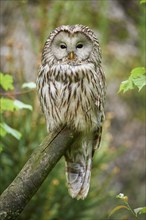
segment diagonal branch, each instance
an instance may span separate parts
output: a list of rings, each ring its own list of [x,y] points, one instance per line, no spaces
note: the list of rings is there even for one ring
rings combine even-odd
[[[0,219],[3,220],[11,219],[12,220],[17,218],[23,210],[24,208],[39,188],[47,176],[59,160],[64,154],[66,150],[72,143],[74,139],[71,132],[64,127],[59,133],[54,135],[52,134],[47,137],[42,143],[32,154],[20,172],[14,180],[2,194],[0,198]]]

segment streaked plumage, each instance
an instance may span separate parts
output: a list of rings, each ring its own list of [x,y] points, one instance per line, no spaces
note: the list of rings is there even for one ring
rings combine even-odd
[[[89,28],[82,25],[74,25],[70,26],[69,25],[56,28],[49,36],[45,44],[42,55],[42,63],[37,81],[37,85],[39,97],[43,112],[44,112],[46,120],[48,132],[59,130],[66,124],[73,132],[80,132],[80,137],[67,151],[65,156],[66,162],[66,170],[68,187],[70,195],[79,199],[84,199],[87,195],[89,189],[93,151],[99,146],[101,137],[102,125],[104,117],[105,82],[104,74],[101,65],[101,58],[98,40],[94,34]]]

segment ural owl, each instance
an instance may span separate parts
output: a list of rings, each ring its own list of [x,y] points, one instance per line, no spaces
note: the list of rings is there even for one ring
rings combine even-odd
[[[104,117],[105,82],[105,77],[101,65],[101,55],[98,41],[92,30],[85,26],[81,25],[64,25],[55,29],[50,35],[45,43],[42,55],[42,63],[37,80],[37,85],[40,102],[46,119],[48,133],[59,130],[64,126],[66,126],[74,132],[78,132],[80,134],[80,138],[67,150],[65,155],[66,165],[66,172],[68,188],[70,195],[74,198],[83,199],[87,196],[90,184],[92,159],[95,149],[99,146],[101,137],[102,128],[102,124]]]

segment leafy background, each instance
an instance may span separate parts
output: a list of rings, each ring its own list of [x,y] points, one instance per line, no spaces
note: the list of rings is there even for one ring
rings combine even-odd
[[[28,82],[35,82],[41,57],[41,52],[45,41],[51,30],[60,25],[80,23],[88,26],[94,30],[98,37],[101,45],[103,58],[103,64],[107,80],[106,117],[101,147],[94,156],[90,193],[87,199],[83,201],[78,201],[70,198],[68,194],[65,180],[64,159],[62,158],[50,175],[42,185],[36,194],[18,219],[24,220],[28,219],[33,220],[75,220],[73,219],[97,220],[108,219],[109,212],[120,202],[116,199],[116,195],[122,192],[129,197],[129,202],[133,208],[143,207],[145,203],[145,181],[144,183],[145,165],[145,90],[141,89],[138,93],[136,89],[123,93],[118,93],[122,81],[129,80],[130,72],[137,67],[143,67],[145,64],[145,44],[144,40],[145,30],[145,5],[136,0],[127,1],[123,0],[90,0],[83,1],[73,0],[42,0],[25,0],[21,1],[1,0],[1,56],[1,73],[0,77],[1,81],[6,82],[6,87],[1,86],[1,105],[8,98],[10,102],[7,108],[1,110],[1,131],[6,132],[1,138],[0,173],[1,177],[0,186],[1,193],[8,186],[20,170],[29,157],[34,148],[38,146],[47,134],[44,117],[41,112],[35,88]],[[112,219],[132,219],[131,214],[126,210],[122,210],[112,215]],[[4,123],[16,131],[10,132],[4,127]],[[16,138],[10,135],[16,133]],[[141,214],[140,219],[145,219]],[[9,78],[5,81],[3,77]]]

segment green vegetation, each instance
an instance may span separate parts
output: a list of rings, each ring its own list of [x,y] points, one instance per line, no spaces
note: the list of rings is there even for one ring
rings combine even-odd
[[[17,111],[21,109],[28,109],[32,111],[32,106],[24,103],[16,99],[14,99],[13,95],[15,95],[15,92],[11,93],[7,90],[14,90],[13,79],[9,74],[6,74],[0,73],[0,86],[1,86],[3,90],[8,91],[3,93],[2,93],[4,97],[0,98],[1,110],[0,115],[1,113],[0,120],[1,118],[0,127],[0,135],[3,137],[5,137],[6,134],[10,134],[14,137],[19,140],[21,137],[21,133],[16,130],[12,128],[7,124],[5,122],[6,119],[4,119],[4,113],[10,111],[12,112]],[[12,97],[11,99],[9,98],[4,98],[7,97]]]
[[[128,210],[130,214],[131,213],[133,215],[134,219],[140,220],[139,215],[145,214],[146,212],[146,207],[142,207],[134,209],[133,210],[129,204],[128,199],[128,197],[127,196],[123,196],[125,195],[121,193],[115,197],[119,199],[125,204],[123,205],[116,206],[112,211],[111,211],[109,216],[111,217],[113,214],[119,210],[124,209]]]
[[[131,209],[140,220],[144,220],[144,215],[140,214],[144,209],[133,209],[132,207],[143,207],[145,200],[144,192],[145,188],[144,177],[144,142],[145,98],[145,70],[143,66],[145,61],[144,36],[145,27],[144,10],[145,4],[139,4],[145,2],[145,0],[118,1],[108,0],[103,1],[53,0],[26,0],[22,1],[1,1],[4,31],[2,37],[2,56],[0,80],[1,108],[1,138],[0,171],[1,175],[0,188],[1,192],[9,185],[23,166],[36,146],[42,141],[47,134],[45,120],[40,108],[37,95],[35,89],[35,82],[40,62],[40,55],[44,43],[50,32],[56,27],[62,24],[71,24],[80,23],[88,26],[94,30],[99,38],[101,46],[103,59],[103,66],[106,74],[107,84],[107,89],[106,120],[104,124],[101,147],[96,151],[93,161],[91,184],[89,195],[85,201],[77,201],[69,196],[67,190],[65,177],[64,158],[62,158],[51,173],[18,219],[23,220],[104,220],[109,218],[109,213],[113,208],[111,220],[124,219],[131,220],[132,214],[125,200],[122,200],[125,196],[119,200],[123,204],[117,206],[117,202],[114,198],[122,191],[130,198],[128,203]],[[120,93],[117,93],[120,85]],[[126,79],[128,80],[121,84]]]
[[[138,68],[134,68],[131,72],[131,74],[129,78],[128,79],[128,80],[122,82],[120,87],[119,92],[123,91],[124,94],[125,92],[135,88],[136,86],[139,90],[140,91],[146,84],[146,69],[143,67],[136,67]]]
[[[146,3],[146,0],[140,0],[140,4]]]

